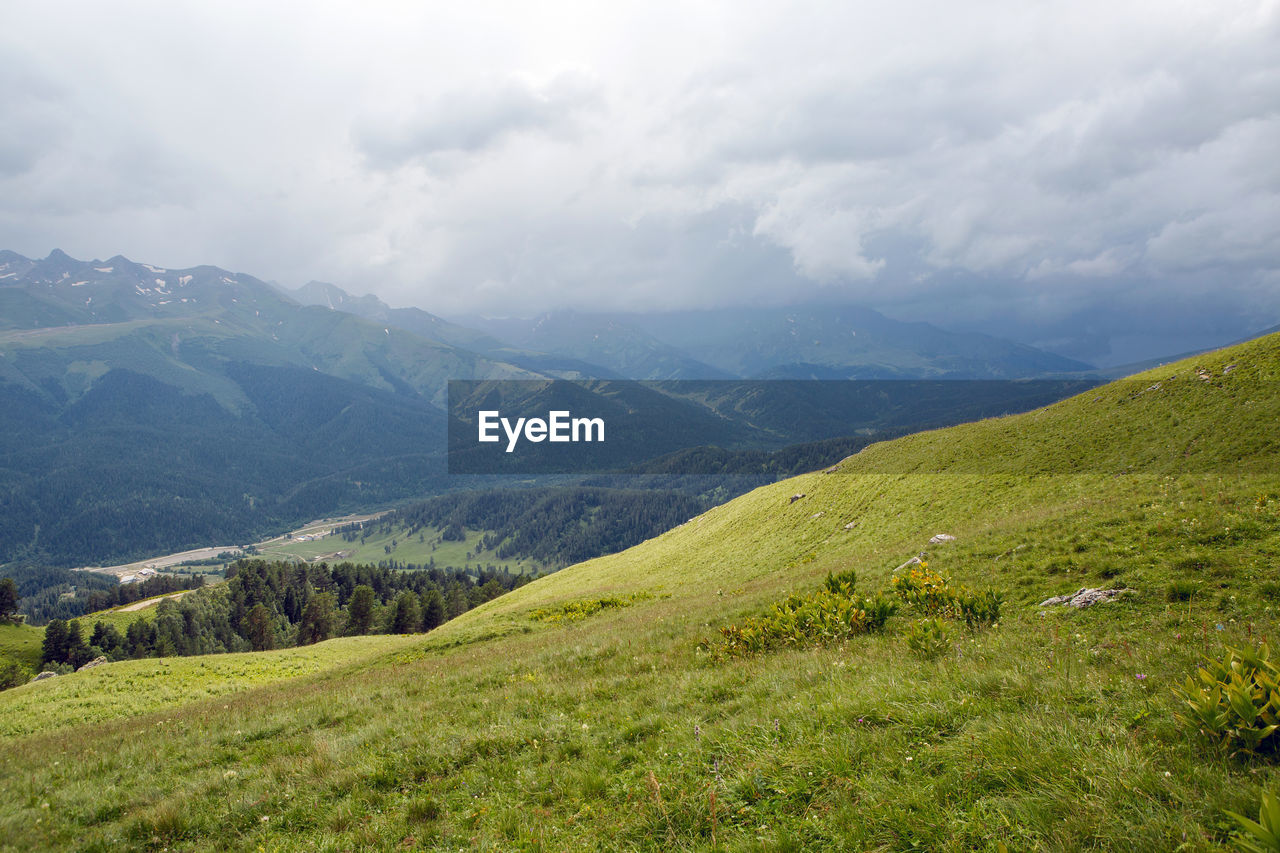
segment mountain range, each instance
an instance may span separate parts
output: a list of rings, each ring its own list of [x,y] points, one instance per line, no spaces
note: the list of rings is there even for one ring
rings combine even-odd
[[[950,332],[927,323],[896,321],[864,306],[814,305],[788,309],[736,308],[677,312],[605,314],[560,310],[528,318],[461,317],[454,323],[415,308],[393,309],[374,296],[353,297],[334,285],[313,281],[297,290],[284,292],[303,304],[324,306],[390,324],[496,358],[525,364],[532,353],[559,356],[596,369],[587,375],[650,379],[883,379],[898,378],[1009,379],[1093,372],[1091,365],[989,335]]]
[[[73,564],[133,557],[213,541],[236,541],[307,518],[419,497],[456,486],[444,476],[447,381],[453,379],[851,377],[1012,378],[1084,371],[1085,365],[996,338],[948,333],[925,324],[900,323],[864,309],[809,308],[780,313],[746,310],[646,316],[556,313],[531,321],[478,321],[478,327],[449,321],[416,308],[391,308],[372,296],[354,298],[337,287],[314,282],[290,293],[249,275],[206,265],[174,270],[123,258],[83,261],[56,250],[42,260],[0,251],[0,564],[26,558]],[[751,421],[775,446],[844,434],[839,418],[828,418],[821,430],[791,436],[768,412],[718,404],[714,417]],[[710,435],[742,435],[739,425]]]

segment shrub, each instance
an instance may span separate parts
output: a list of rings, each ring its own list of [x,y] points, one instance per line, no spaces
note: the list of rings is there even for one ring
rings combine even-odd
[[[971,629],[994,625],[999,621],[1001,607],[1004,599],[1003,593],[987,590],[979,593],[962,590],[956,597],[957,605],[964,620]]]
[[[929,618],[963,619],[971,629],[993,625],[998,622],[1004,597],[1002,593],[990,590],[979,592],[972,591],[962,586],[953,587],[947,577],[929,569],[926,562],[893,579],[894,590],[903,601],[914,610]]]
[[[826,589],[834,594],[838,594],[851,595],[853,590],[856,585],[856,571],[851,569],[834,576],[830,571],[824,582]]]
[[[31,680],[34,674],[30,669],[19,662],[14,660],[0,660],[0,690],[6,689],[24,684]]]
[[[624,596],[614,596],[595,599],[581,599],[568,601],[552,607],[538,609],[531,612],[530,617],[537,620],[554,623],[579,621],[607,609],[622,608],[649,597],[647,593],[640,592]]]
[[[868,631],[882,631],[887,621],[898,611],[898,605],[878,592],[874,598],[864,598],[862,604],[867,619]]]
[[[914,566],[906,573],[893,578],[893,588],[901,599],[914,610],[931,617],[940,617],[953,618],[956,614],[954,608],[954,594],[948,587],[949,580],[945,576],[928,569],[928,563],[922,563],[918,566]]]
[[[939,656],[949,649],[950,641],[941,622],[936,618],[914,620],[906,634],[906,642],[911,651],[923,659],[933,659]]]
[[[897,604],[879,594],[872,598],[855,595],[853,588],[853,572],[847,572],[837,576],[829,575],[821,588],[806,596],[793,595],[773,605],[767,614],[746,620],[742,625],[731,625],[721,629],[721,642],[711,650],[717,659],[752,654],[786,646],[805,647],[841,641],[859,635],[882,630],[888,620],[897,610]]]
[[[1255,650],[1228,649],[1223,661],[1209,661],[1197,671],[1195,677],[1188,677],[1183,687],[1174,691],[1184,702],[1187,710],[1174,716],[1186,727],[1196,731],[1227,752],[1251,755],[1276,750],[1278,740],[1272,736],[1280,725],[1280,670],[1269,660],[1270,649],[1265,643]]]

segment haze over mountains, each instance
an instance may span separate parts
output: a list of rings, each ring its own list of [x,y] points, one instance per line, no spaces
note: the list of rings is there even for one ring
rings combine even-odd
[[[865,307],[820,304],[787,309],[731,308],[699,311],[607,314],[555,311],[528,318],[461,317],[456,324],[417,309],[392,309],[374,296],[352,297],[334,285],[314,281],[288,294],[305,304],[322,305],[402,327],[490,355],[511,354],[512,347],[566,357],[602,367],[628,378],[649,379],[781,378],[832,379],[933,378],[971,379],[1022,378],[1093,370],[1091,365],[989,335],[949,332],[927,323],[896,321]]]
[[[231,541],[307,518],[437,493],[444,487],[445,390],[449,379],[638,378],[1019,378],[1085,371],[1089,366],[1000,339],[948,333],[926,324],[901,323],[864,309],[817,307],[780,313],[744,310],[656,315],[551,314],[534,321],[482,321],[479,329],[444,320],[418,308],[392,309],[373,297],[354,298],[332,286],[313,283],[290,295],[252,276],[208,266],[168,269],[123,258],[81,261],[56,250],[42,260],[0,252],[0,470],[0,563],[37,556],[57,562],[102,561],[217,540]],[[715,415],[738,421],[708,436],[759,434],[762,423],[775,446],[787,440],[786,420],[758,408],[747,415],[725,406]],[[791,438],[793,442],[831,438],[839,422]]]

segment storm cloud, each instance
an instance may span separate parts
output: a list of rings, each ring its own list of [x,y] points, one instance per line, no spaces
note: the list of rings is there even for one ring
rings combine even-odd
[[[561,306],[600,311],[851,300],[896,316],[994,332],[1084,358],[1109,362],[1211,345],[1280,321],[1280,5],[1275,2],[1155,3],[980,3],[420,4],[77,3],[8,5],[0,35],[0,224],[5,248],[40,256],[57,246],[79,257],[123,255],[172,267],[212,263],[293,285],[315,278],[440,313],[529,314]]]

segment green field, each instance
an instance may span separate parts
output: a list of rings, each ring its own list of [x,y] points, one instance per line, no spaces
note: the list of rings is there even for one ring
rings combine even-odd
[[[41,646],[43,638],[43,629],[21,624],[0,624],[0,662],[7,660],[15,660],[36,672],[41,662]]]
[[[1037,411],[873,445],[837,467],[755,490],[634,549],[564,569],[472,610],[424,637],[339,640],[287,652],[117,664],[0,693],[0,845],[3,849],[344,850],[1222,850],[1233,845],[1229,810],[1256,814],[1260,793],[1280,786],[1274,754],[1228,756],[1177,722],[1175,689],[1206,655],[1276,637],[1280,592],[1280,335],[1164,368]],[[767,614],[777,601],[817,589],[828,572],[856,571],[860,591],[887,590],[896,566],[923,551],[929,568],[1006,596],[998,625],[977,631],[947,620],[943,652],[933,660],[913,653],[906,638],[916,617],[904,607],[879,633],[738,657],[713,655],[721,628]],[[1136,591],[1085,611],[1039,606],[1049,596],[1096,586]],[[202,670],[228,658],[288,675],[224,679]],[[958,538],[951,544],[926,544],[942,531]]]
[[[316,647],[287,649],[256,653],[238,653],[193,657],[122,661],[0,692],[0,737],[8,738],[36,733],[45,736],[61,730],[151,714],[230,694],[242,694],[252,688],[320,673],[339,680],[344,670],[391,659],[413,645],[403,636],[368,636],[337,639]],[[236,701],[243,712],[247,707],[241,698]]]
[[[466,541],[443,541],[438,529],[409,533],[401,526],[385,532],[374,524],[364,544],[358,539],[349,543],[338,534],[315,540],[300,542],[275,540],[258,545],[263,557],[275,559],[298,557],[309,560],[339,552],[352,552],[350,556],[339,559],[330,557],[329,562],[377,563],[390,560],[404,564],[427,565],[432,559],[437,567],[470,568],[493,566],[514,574],[541,574],[549,571],[547,567],[528,559],[499,560],[493,551],[484,551],[478,557],[473,553],[479,541],[488,531],[465,530]]]

